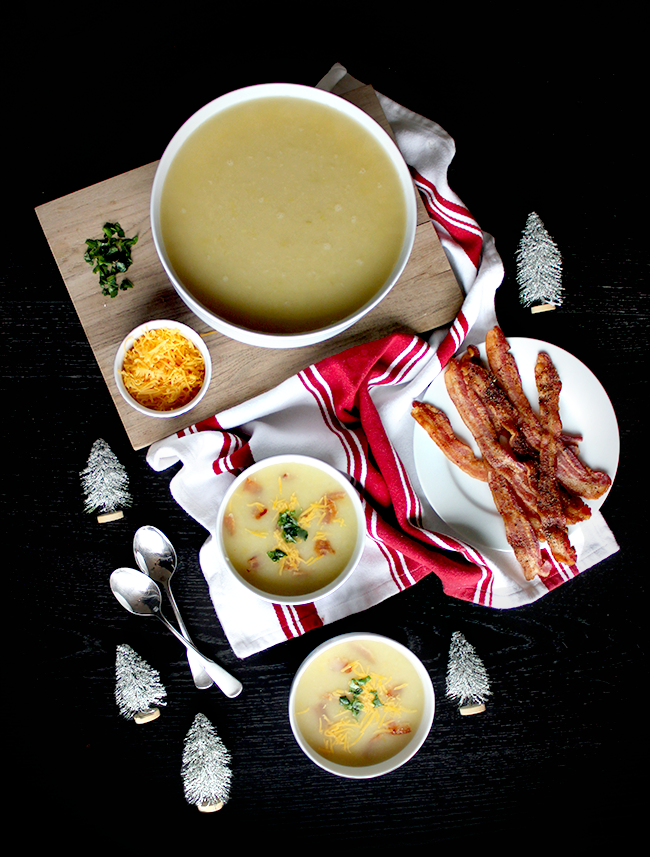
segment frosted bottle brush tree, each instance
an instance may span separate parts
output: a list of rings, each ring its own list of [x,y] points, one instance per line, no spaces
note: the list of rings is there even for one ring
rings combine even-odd
[[[160,715],[159,706],[166,706],[166,691],[160,679],[159,673],[155,670],[127,644],[120,644],[116,650],[116,673],[115,700],[121,715],[127,719],[132,719],[139,725],[155,719]]]
[[[228,802],[232,775],[230,767],[231,756],[213,726],[204,714],[198,712],[185,739],[182,760],[181,774],[183,781],[185,798],[189,804],[196,805],[201,812],[210,812],[219,810]]]
[[[85,495],[84,509],[88,513],[99,512],[97,520],[102,523],[123,517],[123,509],[129,507],[132,503],[129,485],[129,479],[125,469],[113,452],[107,442],[100,438],[93,443],[86,466],[80,473],[82,489]]]
[[[547,231],[541,219],[534,211],[528,217],[516,254],[517,276],[520,298],[523,305],[530,308],[533,313],[562,305],[562,259],[559,249]]]
[[[452,635],[449,652],[446,686],[446,694],[448,698],[458,701],[460,713],[464,715],[479,713],[485,711],[485,702],[491,693],[487,672],[483,663],[477,654],[475,648],[469,643],[461,632],[455,631]]]

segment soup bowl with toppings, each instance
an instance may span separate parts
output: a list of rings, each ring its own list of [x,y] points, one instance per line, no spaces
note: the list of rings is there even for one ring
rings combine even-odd
[[[394,141],[372,117],[341,97],[316,88],[293,84],[260,84],[224,94],[194,113],[172,137],[157,167],[151,192],[150,213],[153,239],[161,263],[178,295],[200,319],[230,338],[252,345],[276,348],[299,347],[326,340],[354,324],[385,297],[401,275],[412,250],[417,220],[415,191],[410,173]]]
[[[167,418],[179,416],[191,410],[204,396],[210,384],[212,369],[210,353],[200,335],[188,326],[173,320],[161,319],[147,322],[138,326],[127,335],[116,352],[114,363],[114,377],[118,390],[124,399],[132,408],[145,415],[157,418]]]
[[[345,583],[353,573],[362,555],[366,538],[364,510],[355,488],[342,473],[319,459],[301,455],[276,455],[253,464],[235,479],[224,496],[218,512],[216,526],[216,543],[221,565],[242,588],[266,601],[285,604],[304,604],[323,598]]]
[[[431,729],[435,710],[435,694],[429,674],[423,664],[409,649],[389,638],[371,633],[351,633],[338,636],[316,648],[299,667],[291,686],[288,711],[291,728],[298,745],[310,760],[328,772],[342,777],[364,779],[389,773],[409,761],[421,748]]]

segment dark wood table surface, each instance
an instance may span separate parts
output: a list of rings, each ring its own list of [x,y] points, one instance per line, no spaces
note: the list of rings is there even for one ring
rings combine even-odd
[[[11,53],[37,76],[13,93],[18,107],[30,104],[29,135],[19,142],[18,189],[2,257],[4,447],[3,518],[9,553],[3,572],[10,599],[3,616],[15,636],[5,635],[6,776],[23,836],[82,847],[122,832],[126,848],[171,847],[167,831],[178,832],[183,850],[284,840],[292,849],[326,841],[338,850],[385,843],[496,845],[526,850],[547,841],[579,847],[608,841],[626,846],[641,826],[646,779],[646,580],[644,479],[648,325],[647,250],[634,209],[643,186],[637,113],[643,82],[633,57],[615,64],[599,39],[571,42],[556,38],[557,24],[532,41],[522,34],[498,45],[482,35],[444,50],[434,15],[417,25],[438,33],[431,48],[412,31],[394,51],[390,24],[325,47],[281,35],[265,50],[262,36],[221,30],[217,18],[182,34],[124,30],[113,49],[96,44],[89,20],[72,36],[49,41],[46,29]],[[235,658],[214,614],[196,555],[207,533],[170,498],[170,471],[155,474],[128,442],[33,210],[42,203],[156,159],[183,120],[210,99],[239,86],[277,80],[313,84],[337,61],[378,91],[439,123],[457,142],[448,183],[495,241],[506,271],[497,295],[497,316],[507,335],[540,338],[572,352],[597,375],[612,401],[621,429],[619,474],[602,511],[620,546],[620,552],[533,604],[504,612],[448,598],[434,576],[370,610],[243,660]],[[290,682],[301,661],[318,643],[350,629],[383,633],[412,647],[429,669],[439,701],[433,728],[421,753],[387,777],[357,782],[334,777],[313,766],[294,743],[286,714]],[[132,534],[142,524],[155,524],[172,538],[180,558],[174,593],[197,645],[239,677],[246,689],[235,701],[194,687],[182,646],[160,625],[127,615],[111,594],[107,580],[114,567],[132,564]],[[202,814],[184,800],[180,770],[183,740],[197,711],[209,717],[232,755],[233,782],[229,804],[216,814]],[[514,257],[528,214],[536,211],[563,253],[565,302],[555,311],[533,315],[519,300]],[[100,525],[84,511],[79,475],[98,437],[106,439],[128,472],[135,504],[121,521]],[[139,727],[119,716],[114,699],[116,645],[126,642],[160,672],[169,698],[159,720]],[[493,691],[484,714],[464,718],[444,695],[448,644],[452,630],[460,630],[474,644],[488,671]]]

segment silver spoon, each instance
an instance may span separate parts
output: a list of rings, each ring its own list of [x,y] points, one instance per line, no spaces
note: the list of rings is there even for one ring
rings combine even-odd
[[[133,543],[133,551],[138,568],[165,589],[174,612],[180,630],[187,641],[193,642],[182,619],[171,590],[170,580],[177,567],[177,557],[175,549],[167,537],[157,528],[153,526],[142,526],[135,532]],[[203,690],[213,685],[212,680],[203,667],[202,663],[196,656],[192,650],[188,650],[188,661],[196,687]]]
[[[144,573],[136,569],[123,567],[113,571],[110,577],[110,584],[112,592],[125,609],[136,615],[155,616],[189,649],[198,655],[205,670],[225,695],[231,698],[236,697],[242,690],[242,684],[222,668],[199,652],[194,645],[184,638],[164,616],[161,611],[162,594],[158,584]]]

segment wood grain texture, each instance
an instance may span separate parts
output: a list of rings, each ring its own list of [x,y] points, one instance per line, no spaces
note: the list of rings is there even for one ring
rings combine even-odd
[[[415,244],[408,262],[398,282],[384,300],[354,326],[326,342],[297,349],[261,349],[232,340],[211,329],[188,309],[171,285],[154,249],[149,217],[150,190],[158,162],[154,162],[37,207],[36,213],[132,446],[139,449],[214,414],[219,413],[268,390],[313,363],[352,346],[376,339],[398,330],[419,334],[451,322],[462,303],[462,294],[443,249],[415,187],[418,210]],[[132,409],[120,396],[113,375],[114,354],[124,337],[136,326],[156,317],[181,321],[203,334],[213,361],[213,380],[205,397],[189,415],[166,419],[149,418]],[[83,258],[86,238],[100,237],[103,223],[118,221],[128,236],[139,235],[129,274],[135,287],[111,299],[102,295],[95,275]],[[342,95],[374,118],[392,136],[391,130],[372,87],[354,83]]]

